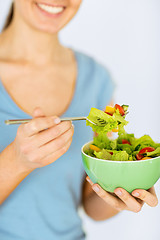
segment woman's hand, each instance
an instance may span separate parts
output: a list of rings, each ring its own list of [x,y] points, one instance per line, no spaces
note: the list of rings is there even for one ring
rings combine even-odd
[[[23,124],[18,128],[17,134],[15,140],[2,151],[0,155],[0,204],[2,204],[5,200],[13,191],[34,169],[42,167],[54,162],[67,151],[72,141],[72,137],[74,132],[71,122],[60,122],[60,119],[56,117],[48,117],[44,116],[41,110],[38,108],[34,111],[33,118],[29,123]]]
[[[30,123],[23,124],[18,128],[17,135],[13,143],[12,142],[12,147],[15,157],[17,163],[16,164],[26,170],[32,170],[36,168],[42,167],[54,162],[67,151],[71,144],[74,131],[73,125],[70,121],[64,122],[60,122],[60,119],[56,117],[45,117],[42,112],[38,107],[33,113],[34,119],[29,122]]]
[[[141,189],[137,189],[135,190],[130,194],[126,191],[124,189],[120,188],[115,189],[114,194],[110,193],[109,193],[104,190],[97,184],[93,184],[93,183],[87,175],[86,181],[87,180],[91,185],[92,189],[96,192],[98,196],[102,199],[113,208],[120,212],[120,211],[124,210],[128,210],[136,213],[140,211],[144,203],[146,203],[150,206],[153,207],[157,206],[158,202],[158,200],[155,192],[154,187],[151,188],[147,191]]]

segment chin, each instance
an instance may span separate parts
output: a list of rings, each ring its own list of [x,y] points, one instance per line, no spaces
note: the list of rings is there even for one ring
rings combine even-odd
[[[53,5],[41,4],[37,4],[35,3],[32,9],[32,13],[28,16],[29,15],[25,14],[25,20],[34,28],[40,31],[53,34],[57,33],[73,18],[75,14],[75,10],[70,8],[70,7],[63,5]]]
[[[23,19],[30,26],[35,29],[49,33],[57,33],[74,17],[78,10],[81,4],[81,0],[29,0],[14,0],[15,2],[15,14]]]
[[[64,27],[62,26],[58,26],[47,24],[42,24],[40,25],[35,23],[34,26],[32,23],[32,28],[36,29],[35,30],[50,34],[56,34]]]

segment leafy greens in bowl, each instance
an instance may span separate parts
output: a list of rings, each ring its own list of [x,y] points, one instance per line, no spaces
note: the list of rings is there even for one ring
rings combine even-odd
[[[116,188],[120,187],[124,189],[130,193],[136,189],[143,189],[147,190],[153,186],[157,181],[160,177],[160,156],[150,159],[142,161],[120,161],[106,160],[100,159],[90,156],[86,153],[89,149],[92,142],[89,142],[83,146],[81,151],[82,153],[83,164],[86,172],[88,176],[89,176],[93,183],[97,183],[105,190],[109,192],[113,192]]]
[[[93,122],[98,118],[106,122],[103,127],[94,125],[87,121],[87,125],[91,126],[93,130],[99,134],[93,139],[93,143],[90,146],[86,153],[90,156],[95,157],[100,159],[118,161],[129,161],[144,160],[159,156],[160,156],[160,144],[153,141],[151,137],[147,135],[145,135],[140,138],[135,138],[134,134],[129,134],[124,130],[124,126],[129,123],[125,120],[126,112],[128,109],[128,105],[124,105],[120,106],[116,103],[115,108],[107,106],[106,110],[110,111],[110,112],[98,110],[99,109],[92,108],[88,117]],[[117,139],[112,140],[106,135],[110,131],[117,131],[118,135]],[[123,106],[125,107],[123,110]]]
[[[82,147],[82,157],[85,170],[88,175],[94,183],[98,183],[101,187],[107,191],[112,192],[118,187],[121,187],[131,193],[135,189],[144,189],[146,190],[153,186],[160,177],[160,144],[153,141],[151,137],[147,135],[145,135],[140,138],[135,138],[134,134],[129,134],[125,132],[124,127],[128,122],[125,119],[126,113],[128,110],[128,105],[121,105],[116,104],[114,108],[107,105],[105,112],[101,113],[95,109],[91,109],[88,119],[95,117],[103,118],[105,116],[106,125],[102,127],[93,126],[92,124],[88,122],[87,125],[91,126],[93,130],[97,133],[93,140]],[[112,139],[107,136],[108,131],[118,132],[118,136],[116,139]],[[105,113],[107,116],[106,118]]]

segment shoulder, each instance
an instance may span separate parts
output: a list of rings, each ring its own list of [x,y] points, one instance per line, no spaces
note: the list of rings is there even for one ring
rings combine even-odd
[[[79,52],[76,51],[75,53],[79,67],[79,73],[81,84],[82,87],[83,85],[83,88],[90,89],[90,92],[94,93],[94,98],[98,100],[98,104],[95,106],[101,109],[103,109],[105,105],[110,103],[112,99],[115,87],[115,84],[110,73],[106,67],[101,63],[100,63],[94,59],[94,58],[83,53]]]
[[[111,75],[109,71],[103,64],[96,60],[92,57],[81,52],[75,51],[75,53],[77,60],[79,64],[79,70],[88,76],[89,74],[92,78],[93,81],[93,77],[95,79],[99,78],[98,82],[103,82],[112,81],[112,79]]]

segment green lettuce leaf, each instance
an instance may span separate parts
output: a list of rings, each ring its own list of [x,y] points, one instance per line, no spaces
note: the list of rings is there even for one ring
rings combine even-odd
[[[111,116],[100,110],[95,108],[91,108],[91,110],[87,118],[91,121],[97,124],[98,125],[95,125],[88,121],[86,121],[86,125],[91,126],[93,131],[97,132],[98,133],[106,133],[112,131],[112,129],[116,129],[119,126],[123,127],[123,126],[128,124],[128,122],[120,115],[119,111],[117,111]],[[107,123],[103,125],[105,126],[97,126],[99,125],[99,121],[98,119],[104,120]]]
[[[90,149],[86,149],[88,150],[85,150],[85,153],[90,156],[93,157],[97,157],[94,155],[94,151]]]
[[[100,134],[97,136],[93,138],[93,144],[100,148],[101,149],[105,148],[106,149],[110,149],[110,142],[109,138],[108,138],[106,133],[104,134]]]
[[[148,135],[145,135],[140,138],[138,140],[137,138],[134,144],[133,145],[136,151],[140,151],[142,149],[146,147],[151,147],[155,148],[160,147],[160,144],[154,142],[152,138]]]
[[[100,134],[96,137],[94,137],[93,142],[93,144],[100,148],[101,149],[105,148],[104,149],[116,150],[117,146],[117,142],[116,138],[115,140],[110,140],[107,135],[106,133],[104,134]]]
[[[116,139],[114,140],[110,140],[110,148],[113,150],[117,150],[117,140]]]
[[[129,154],[125,151],[117,151],[113,150],[113,152],[112,150],[113,154],[112,156],[109,152],[109,150],[103,149],[99,152],[94,151],[94,154],[97,158],[106,160],[121,161],[126,161],[130,160],[131,161],[133,159],[131,155],[130,157]]]
[[[129,157],[128,161],[134,161],[135,160],[133,156],[131,155],[129,155]]]
[[[121,151],[125,151],[130,155],[131,155],[134,149],[133,146],[132,146],[128,144],[117,144],[117,150]]]
[[[156,157],[160,156],[160,147],[158,147],[155,151],[149,152],[148,152],[145,154],[149,157]]]
[[[94,153],[97,158],[107,160],[111,160],[112,155],[106,150],[105,149],[101,149],[103,150],[99,152],[94,151]]]
[[[129,159],[129,154],[125,151],[116,151],[118,152],[113,152],[113,154],[111,160],[118,161],[128,161]]]
[[[124,139],[130,142],[132,146],[133,144],[134,146],[136,139],[134,136],[134,134],[128,134],[123,128],[121,129],[120,130],[118,133],[119,136],[118,137],[117,142],[121,144],[122,143],[122,139]]]

